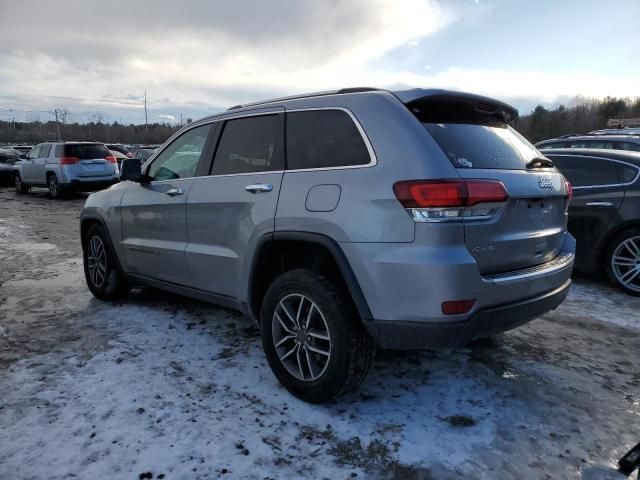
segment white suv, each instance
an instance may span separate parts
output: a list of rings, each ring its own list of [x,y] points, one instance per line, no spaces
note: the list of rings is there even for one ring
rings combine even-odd
[[[68,193],[76,191],[90,191],[105,188],[119,181],[119,170],[115,158],[103,143],[92,142],[46,142],[35,146],[29,153],[26,158],[14,163],[14,184],[17,192],[23,194],[28,192],[32,186],[48,187],[53,198],[62,198]]]

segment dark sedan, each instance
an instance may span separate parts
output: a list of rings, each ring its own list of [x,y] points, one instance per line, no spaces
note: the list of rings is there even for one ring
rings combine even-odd
[[[569,230],[577,240],[576,270],[592,273],[605,273],[610,280],[629,293],[640,296],[640,153],[611,150],[570,148],[541,150],[573,184],[573,199],[569,208]]]

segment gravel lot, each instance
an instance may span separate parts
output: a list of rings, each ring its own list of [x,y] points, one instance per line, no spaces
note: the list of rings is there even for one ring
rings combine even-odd
[[[43,189],[22,197],[5,187],[0,190],[0,479],[266,478],[536,479],[615,478],[611,467],[640,437],[640,300],[601,284],[585,280],[576,281],[568,300],[557,310],[511,333],[458,350],[380,353],[370,376],[359,392],[330,405],[311,406],[298,401],[281,389],[265,363],[257,331],[249,320],[236,313],[151,289],[136,289],[124,302],[109,305],[92,298],[84,283],[77,223],[84,197],[53,202]]]

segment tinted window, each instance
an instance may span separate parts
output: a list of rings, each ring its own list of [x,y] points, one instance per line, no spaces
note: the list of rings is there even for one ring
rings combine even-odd
[[[547,143],[538,147],[540,149],[550,149],[563,148],[567,147],[567,142],[554,142],[550,143]]]
[[[212,173],[216,175],[226,174],[260,172],[280,169],[282,164],[278,159],[282,154],[280,145],[282,136],[281,131],[282,118],[279,114],[235,119],[225,122],[214,160]]]
[[[586,186],[609,185],[620,183],[617,173],[616,163],[607,160],[584,157],[563,157],[550,155],[546,155],[553,161],[556,166],[571,183],[575,187]]]
[[[499,169],[524,170],[528,162],[541,154],[528,141],[512,128],[502,124],[487,125],[458,123],[422,123],[439,145],[454,166],[458,168]]]
[[[345,111],[335,110],[320,110],[316,111],[295,112],[287,114],[287,169],[325,168],[343,166],[363,165],[370,163],[371,158],[361,135],[350,116]]]
[[[601,141],[581,140],[576,141],[571,141],[568,146],[571,148],[584,148],[605,149],[613,149],[613,142],[609,141]]]
[[[64,157],[75,157],[81,159],[91,159],[104,158],[111,155],[108,149],[102,144],[64,144]]]
[[[208,136],[213,124],[207,124],[189,130],[177,138],[154,159],[146,174],[153,180],[164,180],[194,177]]]
[[[638,168],[632,167],[628,165],[618,164],[619,176],[623,183],[628,183],[633,181],[638,175]]]
[[[619,148],[623,150],[634,151],[640,151],[640,144],[636,143],[628,142],[621,142],[617,143],[617,148]]]

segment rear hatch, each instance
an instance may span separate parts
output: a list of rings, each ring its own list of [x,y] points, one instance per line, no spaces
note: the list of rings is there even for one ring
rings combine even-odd
[[[416,99],[407,105],[440,147],[462,178],[494,180],[502,182],[509,196],[489,218],[463,218],[466,246],[476,262],[482,274],[492,274],[528,268],[551,261],[560,253],[566,229],[567,186],[564,178],[542,154],[508,124],[517,116],[517,111],[505,104],[482,97],[463,94],[459,97],[449,94]]]
[[[104,144],[96,143],[67,143],[57,147],[56,156],[60,158],[60,163],[69,167],[74,175],[81,178],[86,177],[100,177],[113,176],[116,171],[116,159],[106,147]]]

